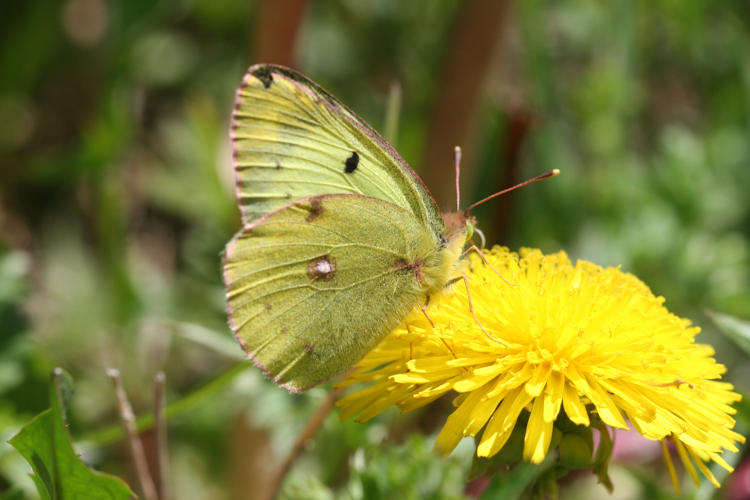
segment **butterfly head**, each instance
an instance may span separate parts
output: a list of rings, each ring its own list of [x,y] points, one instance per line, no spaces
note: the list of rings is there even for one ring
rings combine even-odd
[[[457,212],[452,212],[443,214],[443,218],[446,228],[444,238],[448,247],[456,247],[460,249],[473,237],[476,229],[476,218],[462,211]]]

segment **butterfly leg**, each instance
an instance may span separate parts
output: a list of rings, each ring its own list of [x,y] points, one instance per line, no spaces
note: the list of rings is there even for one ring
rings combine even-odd
[[[508,280],[489,262],[481,251],[476,245],[473,245],[463,252],[462,257],[468,254],[469,252],[474,251],[478,254],[485,264],[489,266],[499,277],[509,285],[513,286],[517,286],[517,284],[513,283]]]
[[[430,324],[433,329],[436,325],[428,314],[426,310],[430,300],[430,296],[428,295],[424,304],[421,308],[421,310],[424,315]]]
[[[435,328],[435,324],[426,312],[426,308],[429,303],[429,296],[428,296],[425,304],[421,308],[423,313],[433,328]],[[440,339],[445,346],[452,355],[454,359],[458,359],[454,351],[442,336],[440,336]],[[413,359],[413,347],[412,343],[409,344],[410,350],[410,360]],[[406,328],[411,334],[411,331],[408,324],[406,324]]]
[[[504,345],[508,345],[506,343],[490,334],[484,327],[476,315],[474,310],[470,292],[468,276],[464,274],[460,277],[464,282],[466,288],[468,304],[469,309],[477,324],[485,335],[491,340],[495,341]]]

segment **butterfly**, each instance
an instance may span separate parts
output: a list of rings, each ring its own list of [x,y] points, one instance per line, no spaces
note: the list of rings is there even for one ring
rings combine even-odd
[[[408,313],[442,291],[461,271],[461,256],[473,225],[466,212],[443,215],[420,178],[385,139],[341,102],[306,77],[290,69],[273,65],[250,66],[236,94],[231,130],[237,201],[241,212],[243,227],[226,246],[223,267],[230,328],[251,359],[266,375],[291,392],[301,392],[351,367],[390,332]]]

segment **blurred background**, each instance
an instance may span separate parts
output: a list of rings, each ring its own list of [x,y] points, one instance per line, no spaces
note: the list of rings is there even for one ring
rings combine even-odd
[[[382,131],[390,88],[399,84],[402,104],[396,147],[427,183],[444,210],[455,206],[452,147],[463,146],[462,205],[549,169],[560,168],[562,175],[485,204],[475,212],[490,244],[537,247],[633,272],[664,298],[668,309],[702,326],[699,342],[712,344],[738,391],[750,390],[750,364],[711,320],[710,310],[750,320],[750,4],[745,1],[454,0],[441,2],[382,0],[287,1],[205,0],[34,0],[0,5],[0,493],[35,498],[26,463],[6,442],[30,417],[47,408],[50,371],[58,365],[73,374],[76,389],[70,410],[71,432],[87,463],[120,476],[137,489],[126,447],[112,430],[117,421],[115,398],[105,368],[118,367],[137,414],[150,412],[154,373],[165,370],[171,407],[169,453],[175,499],[250,499],[265,494],[274,471],[331,387],[292,397],[248,366],[226,326],[219,254],[240,224],[233,193],[228,126],[234,92],[249,64],[268,61],[298,68]],[[474,445],[467,441],[447,460],[432,455],[431,440],[451,406],[450,400],[403,416],[392,410],[365,425],[338,421],[335,410],[285,480],[283,494],[290,498],[382,498],[397,490],[407,498],[463,498]],[[612,469],[616,498],[674,497],[659,451],[640,444],[621,452]],[[562,496],[599,498],[606,492],[591,475],[564,479]],[[746,466],[717,493],[705,483],[694,496],[735,498],[750,474]],[[149,430],[142,435],[148,452],[155,448]]]

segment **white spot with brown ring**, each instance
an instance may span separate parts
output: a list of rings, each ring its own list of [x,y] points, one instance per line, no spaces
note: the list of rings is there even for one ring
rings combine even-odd
[[[328,281],[334,276],[336,269],[335,261],[332,256],[325,255],[309,261],[307,268],[307,274],[311,279],[316,280]]]

